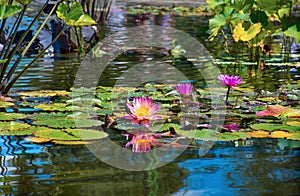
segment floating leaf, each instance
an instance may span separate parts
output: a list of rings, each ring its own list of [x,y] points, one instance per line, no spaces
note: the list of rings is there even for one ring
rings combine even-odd
[[[52,103],[50,104],[40,104],[33,107],[37,109],[42,109],[44,111],[71,111],[72,109],[66,106],[68,105],[64,103]]]
[[[251,132],[247,132],[247,134],[254,138],[266,138],[269,134],[269,132],[265,131],[255,131]]]
[[[22,119],[26,117],[24,114],[12,113],[8,113],[0,112],[0,121],[9,121],[18,119]]]
[[[48,130],[44,129],[46,130],[41,130],[34,132],[34,136],[43,138],[47,138],[53,140],[73,141],[87,140],[91,140],[100,139],[104,138],[108,136],[105,132],[96,130],[82,129],[73,129],[55,130],[57,129]]]
[[[14,105],[15,104],[11,102],[1,101],[0,102],[0,108],[4,108],[9,107]]]
[[[31,141],[35,143],[46,143],[51,141],[51,139],[47,138],[33,137],[28,137],[24,139]]]
[[[18,2],[23,5],[27,5],[31,2],[33,1],[31,0],[15,0]]]
[[[272,131],[283,130],[288,131],[293,133],[294,132],[300,131],[300,127],[298,126],[292,126],[280,124],[263,123],[258,123],[260,124],[254,124],[250,125],[251,128],[255,130],[261,130]]]
[[[13,122],[1,122],[0,125],[0,135],[28,135],[33,133],[33,130],[28,128],[30,127],[30,125],[16,122],[12,121]]]
[[[22,9],[22,7],[21,6],[11,5],[0,5],[0,20],[4,19],[17,13],[21,11]]]
[[[269,135],[267,136],[270,138],[284,138],[291,137],[293,134],[290,133],[285,131],[275,131],[273,132]]]
[[[82,145],[94,143],[96,141],[90,141],[84,140],[86,141],[71,141],[57,140],[53,140],[50,142],[56,143],[54,144],[67,145]]]
[[[80,119],[76,119],[76,124],[74,119],[50,119],[46,120],[38,120],[33,122],[33,124],[37,125],[41,125],[50,127],[55,128],[76,128],[85,127],[100,126],[101,124],[101,122],[96,120]]]
[[[29,97],[46,97],[61,96],[65,96],[70,94],[71,93],[64,90],[51,90],[53,91],[47,90],[41,90],[39,91],[32,91],[18,92],[19,95]]]
[[[300,132],[295,132],[297,133],[292,133],[294,134],[286,139],[296,140],[300,141]]]
[[[243,26],[243,24],[242,22],[236,25],[234,29],[232,35],[235,41],[238,42],[240,40],[244,41],[248,41],[254,38],[261,30],[262,25],[259,23],[251,24],[251,25],[248,30],[245,30]]]
[[[295,126],[299,126],[300,128],[300,121],[290,121],[285,123],[287,124],[285,125]]]
[[[286,107],[279,105],[269,105],[266,110],[261,111],[256,113],[257,116],[269,116],[280,117],[289,117],[300,118],[300,110],[295,109],[287,107]]]

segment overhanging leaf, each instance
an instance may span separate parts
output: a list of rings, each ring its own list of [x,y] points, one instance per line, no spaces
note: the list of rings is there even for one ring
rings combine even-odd
[[[0,20],[4,19],[17,13],[21,11],[22,9],[22,7],[21,6],[13,5],[0,5]]]
[[[261,30],[262,25],[259,23],[252,24],[247,31],[244,28],[242,22],[235,26],[235,27],[233,31],[232,35],[235,41],[238,42],[240,40],[244,41],[248,41],[254,38]]]
[[[294,37],[297,43],[300,43],[300,31],[297,30],[297,26],[295,25],[292,26],[285,31],[284,32],[285,35],[287,36]]]

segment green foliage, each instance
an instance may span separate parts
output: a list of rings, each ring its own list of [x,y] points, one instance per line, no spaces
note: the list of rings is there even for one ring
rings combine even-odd
[[[15,0],[18,2],[23,5],[27,5],[33,1],[31,0]]]
[[[97,23],[88,15],[86,14],[83,14],[83,9],[80,3],[76,2],[73,2],[68,5],[62,2],[59,5],[56,12],[58,17],[59,18],[63,20],[67,25],[72,26],[82,26],[93,25]]]
[[[40,125],[47,126],[53,128],[77,128],[86,127],[99,126],[102,124],[101,122],[96,120],[82,119],[73,119],[69,118],[59,119],[54,119],[50,118],[50,119],[41,120],[37,120],[32,123],[35,125]]]
[[[21,11],[22,9],[22,7],[17,5],[0,5],[0,20],[4,19],[13,15]],[[0,62],[3,63],[5,62]]]
[[[300,20],[294,13],[292,7],[297,2],[285,1],[263,0],[246,0],[240,1],[218,0],[207,0],[208,6],[215,11],[215,17],[209,20],[210,34],[210,40],[212,40],[220,35],[223,35],[224,46],[224,50],[230,53],[234,53],[234,45],[229,50],[228,45],[233,45],[229,36],[236,42],[244,41],[244,45],[250,48],[249,52],[250,60],[259,62],[259,51],[258,47],[268,43],[267,37],[274,34],[279,34],[283,32],[285,36],[289,36],[295,38],[297,42],[300,42]],[[288,44],[283,46],[288,48]],[[252,58],[255,54],[256,58]]]

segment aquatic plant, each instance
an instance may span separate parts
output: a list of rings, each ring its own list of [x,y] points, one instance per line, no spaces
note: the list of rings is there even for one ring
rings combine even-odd
[[[181,95],[186,96],[190,95],[192,91],[192,85],[189,83],[185,83],[183,84],[178,84],[176,87],[177,93],[178,91]]]
[[[40,10],[38,10],[36,15],[28,25],[25,30],[21,30],[21,24],[26,12],[29,8],[28,6],[33,0],[17,0],[22,5],[12,5],[13,1],[9,1],[0,5],[1,12],[0,17],[2,21],[0,29],[0,37],[4,37],[4,43],[1,43],[0,62],[0,95],[6,95],[15,83],[44,53],[55,43],[65,30],[66,25],[63,25],[62,29],[52,39],[48,45],[42,47],[37,38],[56,9],[58,9],[57,16],[65,20],[68,25],[81,26],[96,24],[90,17],[82,12],[81,4],[77,3],[73,3],[70,12],[66,7],[65,3],[60,1],[55,2],[51,10],[48,14],[43,23],[39,25],[37,32],[33,35],[32,27],[37,23],[37,21],[42,15],[45,9],[48,4],[49,0],[46,0]],[[29,63],[21,68],[21,71],[15,74],[15,71],[25,56],[32,54],[31,50],[35,55]],[[13,26],[7,30],[6,29],[7,18],[12,16],[17,13],[18,13]]]
[[[153,102],[151,98],[147,97],[143,98],[144,97],[140,97],[138,98],[134,97],[133,99],[133,103],[132,105],[129,103],[126,104],[130,111],[130,114],[128,115],[123,116],[123,118],[133,120],[131,121],[135,124],[140,124],[145,126],[148,127],[150,126],[150,120],[160,119],[162,117],[160,116],[153,115],[159,110],[159,104],[153,104]]]
[[[85,13],[89,14],[98,24],[105,24],[109,18],[110,11],[112,3],[112,0],[81,0],[81,5],[83,8]]]
[[[215,11],[215,16],[209,20],[210,34],[210,40],[214,40],[216,38],[222,40],[225,51],[230,54],[234,54],[234,51],[239,52],[245,48],[249,52],[250,61],[257,62],[257,67],[260,63],[260,53],[266,53],[266,49],[269,48],[267,51],[271,50],[269,46],[273,35],[281,34],[283,39],[282,50],[285,56],[283,61],[287,61],[291,52],[291,48],[292,38],[294,38],[299,44],[300,40],[299,22],[298,24],[299,18],[296,13],[296,8],[299,4],[298,0],[283,1],[263,0],[249,0],[239,1],[217,0],[207,0],[208,7]],[[237,44],[234,44],[239,42],[243,44],[243,48],[236,49]]]
[[[241,78],[238,76],[233,76],[232,74],[232,76],[228,74],[222,74],[218,76],[218,78],[223,84],[223,85],[227,86],[228,89],[226,95],[226,102],[225,100],[226,105],[228,105],[228,101],[229,93],[231,88],[236,88],[236,84],[237,85],[242,83],[242,78]]]
[[[125,145],[125,148],[128,148],[131,144],[132,146],[132,152],[148,152],[152,150],[153,149],[151,149],[153,145],[157,145],[156,139],[155,138],[155,134],[143,133],[139,133],[132,135],[128,134],[124,134],[124,136],[128,137],[131,136],[132,138],[132,140]]]

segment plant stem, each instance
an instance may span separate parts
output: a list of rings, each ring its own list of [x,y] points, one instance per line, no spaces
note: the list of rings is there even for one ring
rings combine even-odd
[[[227,107],[228,105],[228,99],[230,90],[230,86],[229,85],[227,91],[226,96],[226,100],[225,101]]]

